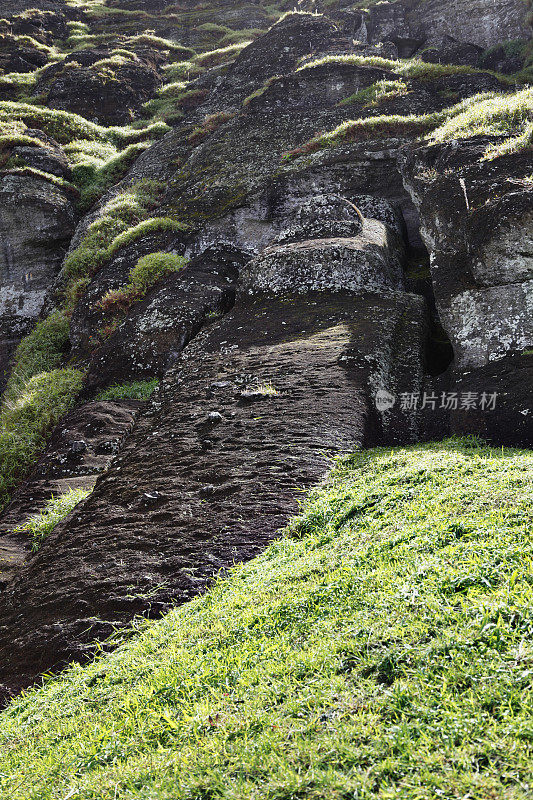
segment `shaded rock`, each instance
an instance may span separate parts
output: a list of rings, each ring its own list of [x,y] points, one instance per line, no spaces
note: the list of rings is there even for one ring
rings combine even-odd
[[[412,148],[406,155],[404,171],[407,186],[420,211],[423,236],[431,256],[431,269],[436,299],[442,321],[452,340],[459,368],[481,366],[512,351],[520,351],[533,341],[531,308],[533,300],[533,217],[531,211],[531,189],[527,179],[530,168],[530,154],[525,152],[491,161],[482,161],[483,155],[494,140],[477,137],[470,140],[463,140],[460,147],[453,143],[427,147],[423,145]]]
[[[99,341],[99,331],[110,322],[110,316],[99,303],[108,291],[119,290],[128,284],[130,272],[140,258],[151,253],[165,251],[172,247],[173,252],[184,253],[184,243],[172,231],[159,231],[140,236],[120,249],[106,264],[97,271],[73,312],[70,325],[70,339],[74,358],[85,358],[92,352]],[[60,281],[64,280],[61,274]]]
[[[494,444],[521,447],[533,447],[533,347],[523,352],[510,354],[485,366],[458,374],[454,387],[459,397],[459,408],[451,412],[451,432],[458,435],[475,434]],[[472,405],[469,409],[461,408],[465,403],[465,397],[472,401]]]
[[[477,393],[479,401],[482,394],[499,393],[502,401],[495,409],[484,409],[476,416],[472,408],[451,416],[456,431],[478,433],[500,443],[528,444],[531,439],[530,429],[533,418],[528,411],[533,389],[529,361],[522,354],[533,345],[533,216],[531,210],[530,155],[527,151],[489,161],[481,160],[488,147],[498,141],[481,136],[460,142],[426,147],[422,145],[412,148],[406,156],[404,171],[407,186],[420,210],[423,236],[430,252],[433,284],[438,310],[455,352],[455,367],[451,385],[452,391]]]
[[[348,238],[324,238],[277,245],[268,248],[246,266],[241,278],[241,285],[245,291],[304,292],[316,290],[346,291],[375,291],[381,289],[401,289],[403,285],[402,271],[403,241],[377,220],[365,220],[360,235]]]
[[[444,36],[438,41],[434,41],[427,47],[420,51],[419,55],[422,60],[431,63],[461,65],[465,65],[475,67],[479,66],[483,52],[483,48],[467,42],[458,41],[450,36]]]
[[[411,57],[424,42],[440,41],[444,35],[451,37],[457,41],[473,44],[481,48],[488,48],[509,40],[529,38],[530,34],[525,21],[526,10],[521,0],[473,0],[466,4],[461,0],[398,0],[394,2],[378,3],[370,9],[367,24],[370,42],[390,39],[398,45],[401,56]]]
[[[181,271],[170,276],[153,288],[142,302],[137,303],[115,332],[91,355],[86,384],[88,391],[113,382],[146,378],[161,375],[176,361],[181,351],[206,323],[222,315],[232,307],[235,295],[235,284],[239,269],[243,262],[242,253],[220,246],[204,252]]]
[[[511,74],[519,71],[523,68],[526,57],[527,49],[525,42],[519,41],[510,41],[493,47],[484,52],[480,60],[480,64],[483,68],[488,69],[506,74]]]
[[[74,228],[76,194],[67,186],[44,175],[32,173],[31,168],[45,171],[51,176],[70,176],[64,155],[56,143],[41,134],[43,148],[17,147],[12,152],[31,169],[27,172],[7,169],[0,173],[0,311],[5,323],[8,316],[16,326],[20,320],[30,322],[37,317],[42,307],[47,290],[58,273],[63,256]],[[28,134],[32,136],[41,133],[29,130]]]
[[[49,85],[47,100],[47,106],[76,113],[102,125],[118,125],[130,122],[134,119],[142,104],[152,97],[161,80],[155,70],[137,60],[127,60],[119,64],[95,62],[94,66],[82,66],[75,61],[65,64]]]
[[[21,72],[19,73],[31,72],[40,67],[44,66],[48,61],[48,54],[30,41],[24,40],[20,41],[18,37],[13,36],[9,34],[0,34],[0,69],[7,73],[12,72]]]

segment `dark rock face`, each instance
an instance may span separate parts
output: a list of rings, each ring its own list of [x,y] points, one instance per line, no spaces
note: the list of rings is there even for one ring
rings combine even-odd
[[[484,136],[463,143],[460,148],[449,145],[413,148],[406,156],[405,169],[406,184],[420,210],[423,236],[431,253],[431,272],[440,316],[454,347],[457,390],[481,395],[499,393],[499,403],[480,415],[460,413],[452,419],[453,429],[478,433],[495,441],[530,444],[533,430],[533,417],[530,410],[533,387],[529,359],[523,355],[533,345],[533,218],[531,210],[531,187],[528,179],[531,163],[529,151],[483,163],[480,158],[492,142]]]
[[[452,431],[458,435],[476,433],[484,439],[492,443],[521,447],[533,447],[533,347],[518,353],[510,354],[479,368],[462,372],[458,374],[454,389],[461,397],[467,394],[477,399],[477,408],[468,410],[454,410],[451,415]]]
[[[142,104],[152,97],[161,80],[153,68],[137,60],[115,65],[111,63],[107,66],[104,58],[102,65],[98,68],[98,61],[92,66],[82,66],[75,61],[68,62],[51,82],[48,89],[47,104],[54,108],[66,110],[79,114],[90,120],[103,125],[118,125],[128,123],[134,119]]]
[[[171,604],[192,598],[222,568],[257,554],[297,509],[298,489],[312,485],[327,471],[328,457],[368,443],[408,441],[417,434],[401,414],[377,414],[371,387],[384,381],[406,391],[419,389],[425,313],[420,298],[402,294],[360,296],[312,294],[304,298],[243,300],[219,325],[201,335],[187,349],[178,369],[166,376],[161,398],[141,420],[116,462],[81,509],[51,535],[2,595],[0,641],[0,681],[13,690],[32,681],[45,666],[56,666],[90,652],[89,642],[139,612],[161,613]],[[13,642],[12,627],[16,619],[17,640]]]
[[[475,45],[482,48],[488,48],[506,41],[518,39],[526,40],[531,35],[526,25],[524,4],[519,0],[472,0],[466,4],[461,0],[399,0],[379,4],[371,8],[368,28],[371,41],[380,41],[390,39],[398,44],[401,50],[400,54],[409,57],[425,42],[439,40],[444,34],[459,41]]]
[[[71,489],[79,488],[90,489],[118,451],[125,437],[131,429],[139,411],[145,404],[139,401],[90,402],[72,411],[56,429],[45,452],[36,465],[28,480],[15,495],[8,507],[4,510],[0,519],[0,589],[4,589],[10,579],[29,555],[29,546],[27,535],[14,532],[16,527],[26,521],[30,516],[41,511],[44,503],[53,496],[58,496]]]
[[[519,352],[533,342],[533,332],[531,310],[533,281],[533,219],[531,211],[531,190],[527,177],[530,166],[530,152],[482,163],[480,158],[492,141],[479,137],[458,147],[451,145],[413,148],[406,156],[405,173],[406,183],[420,210],[423,234],[432,258],[432,277],[441,317],[453,343],[458,367],[482,366],[511,352]]]
[[[234,305],[235,287],[239,267],[244,260],[241,252],[222,247],[205,251],[180,272],[155,287],[142,302],[138,303],[115,332],[91,354],[87,382],[88,390],[123,380],[150,378],[155,375],[162,376],[174,363],[183,349],[206,322],[222,315]]]

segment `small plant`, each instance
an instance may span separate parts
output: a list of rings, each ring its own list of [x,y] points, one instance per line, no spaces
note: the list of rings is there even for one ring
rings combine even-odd
[[[88,497],[92,490],[83,489],[82,487],[77,489],[71,489],[67,492],[56,497],[52,496],[45,504],[44,509],[39,513],[32,516],[22,525],[15,528],[15,532],[21,532],[28,533],[31,538],[32,551],[36,553],[43,541],[53,530],[81,501]]]
[[[148,400],[159,385],[159,380],[155,378],[150,380],[132,382],[120,384],[113,384],[98,394],[95,399],[97,401],[108,401],[128,399],[133,399],[145,401]]]
[[[247,387],[246,392],[249,394],[265,396],[275,396],[279,395],[279,391],[274,387],[272,383],[267,381]]]
[[[141,257],[136,264],[131,270],[129,275],[130,281],[130,286],[144,294],[147,290],[159,280],[173,272],[181,270],[187,263],[186,259],[173,253],[161,252],[157,252]]]

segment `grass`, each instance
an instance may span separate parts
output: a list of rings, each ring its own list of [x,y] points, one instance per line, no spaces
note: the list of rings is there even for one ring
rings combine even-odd
[[[113,185],[122,179],[139,154],[170,129],[162,119],[154,119],[142,128],[135,128],[131,126],[105,128],[75,114],[25,103],[0,101],[0,151],[22,144],[29,144],[39,147],[47,146],[42,142],[25,133],[26,129],[39,128],[63,145],[73,170],[73,181],[80,194],[79,209],[86,210]],[[48,180],[55,181],[53,175]]]
[[[408,95],[408,85],[401,80],[392,81],[390,80],[383,80],[375,83],[370,86],[351,95],[338,103],[339,106],[361,103],[365,107],[371,107],[398,97]]]
[[[425,62],[417,58],[392,60],[378,56],[362,56],[355,54],[344,55],[332,54],[308,62],[298,67],[299,72],[329,64],[347,64],[359,67],[371,67],[386,70],[404,77],[426,81],[433,81],[447,76],[477,74],[491,74],[507,84],[512,81],[506,76],[502,76],[492,71],[475,68],[467,65],[456,65]]]
[[[160,280],[174,272],[181,270],[188,263],[185,258],[169,252],[155,252],[141,257],[130,271],[128,283],[119,289],[107,291],[100,300],[98,304],[105,312],[117,312],[120,316],[127,312],[134,303],[140,301],[146,294],[148,290]]]
[[[65,517],[84,499],[90,494],[90,490],[79,488],[77,489],[71,489],[63,494],[56,497],[54,496],[47,501],[42,511],[30,517],[26,522],[15,529],[16,532],[28,533],[31,539],[32,551],[36,552],[39,548],[42,542]]]
[[[431,142],[436,142],[463,138],[481,134],[508,137],[503,143],[488,147],[485,157],[490,158],[530,148],[533,141],[533,89],[526,88],[517,92],[500,95],[492,92],[475,95],[441,111],[417,115],[382,115],[345,121],[331,131],[318,133],[314,138],[283,155],[282,160],[287,161],[348,142],[391,136],[429,137]]]
[[[5,399],[0,410],[0,508],[8,502],[11,491],[26,474],[44,447],[49,433],[54,426],[70,408],[81,388],[83,375],[78,369],[62,368],[42,372],[34,375],[25,382],[24,386],[15,397],[12,393],[9,399]]]
[[[148,217],[149,212],[154,209],[165,188],[157,181],[144,180],[132,185],[104,205],[98,218],[92,222],[79,246],[66,257],[63,270],[69,282],[94,275],[105,264],[123,247],[143,236],[167,230],[179,232],[186,228],[182,223],[167,217]]]
[[[68,331],[68,320],[62,312],[55,312],[37,324],[33,331],[22,340],[16,351],[12,368],[0,408],[0,509],[8,502],[12,490],[26,474],[44,447],[49,432],[73,403],[81,387],[83,374],[77,369],[61,367],[69,344]]]
[[[506,137],[504,141],[498,144],[489,146],[485,154],[485,159],[493,159],[499,156],[524,151],[533,147],[533,88],[529,87],[513,94],[491,96],[474,103],[461,113],[448,120],[434,132],[431,138],[433,142],[439,142],[459,139],[477,135],[502,136]]]
[[[530,797],[533,748],[533,664],[532,453],[483,447],[474,440],[454,440],[439,444],[368,451],[340,461],[328,482],[313,492],[283,537],[248,565],[236,567],[207,594],[171,612],[159,622],[142,624],[117,650],[84,667],[76,666],[16,700],[0,716],[0,792],[11,800],[122,800],[198,800],[260,798],[267,800],[374,800],[495,799],[520,800]]]
[[[95,399],[97,401],[109,401],[127,399],[148,400],[159,385],[158,379],[137,381],[120,384],[113,384],[103,391],[99,393]]]

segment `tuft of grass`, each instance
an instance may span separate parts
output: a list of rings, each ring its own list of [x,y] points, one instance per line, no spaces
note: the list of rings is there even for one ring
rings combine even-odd
[[[30,517],[26,522],[15,529],[16,532],[28,533],[31,538],[32,551],[36,552],[39,548],[42,542],[65,517],[83,500],[90,494],[90,490],[79,488],[77,489],[71,489],[63,494],[56,497],[54,496],[47,501],[42,511]]]
[[[499,79],[505,84],[513,83],[508,77],[491,71],[472,67],[467,65],[455,65],[425,62],[417,58],[392,60],[378,56],[363,56],[355,54],[342,55],[338,54],[331,54],[313,60],[301,65],[297,71],[303,71],[329,64],[347,64],[359,67],[371,67],[386,70],[401,76],[426,81],[433,81],[444,77],[456,75],[489,74]]]
[[[404,81],[400,80],[393,81],[389,80],[381,80],[364,89],[357,92],[339,102],[338,105],[341,106],[359,103],[366,107],[371,107],[400,96],[405,96],[409,90],[407,85]]]
[[[435,797],[526,800],[530,795],[533,709],[533,651],[531,506],[533,499],[533,453],[485,446],[474,440],[452,440],[444,443],[368,451],[340,460],[328,481],[313,491],[285,534],[259,557],[232,570],[206,594],[172,611],[159,621],[139,624],[116,650],[84,666],[74,666],[15,700],[0,716],[0,791],[11,800],[64,798],[182,800],[194,798],[334,800],[357,797],[361,800],[431,800]]]
[[[23,393],[28,382],[33,376],[55,369],[60,365],[69,346],[69,323],[65,315],[59,312],[54,312],[45,319],[38,322],[32,331],[22,339],[15,353],[13,364],[10,375],[4,394],[5,402],[14,402]]]
[[[432,134],[431,141],[438,142],[459,139],[477,135],[500,136],[506,137],[504,141],[496,145],[489,146],[485,154],[485,159],[492,159],[502,155],[518,152],[533,148],[533,88],[529,87],[517,92],[503,95],[494,95],[484,98],[480,98],[461,113],[449,119]]]
[[[141,257],[130,271],[129,278],[130,285],[136,289],[145,292],[159,280],[173,272],[181,270],[187,263],[186,259],[173,253],[163,252],[156,252]]]
[[[155,378],[151,380],[136,381],[120,384],[113,384],[98,394],[95,399],[97,401],[106,401],[121,400],[125,399],[148,400],[159,385],[159,380]]]
[[[101,309],[107,312],[112,311],[122,314],[126,313],[133,304],[142,299],[150,288],[155,285],[158,281],[174,272],[181,270],[187,263],[186,259],[173,253],[163,252],[156,252],[141,257],[130,271],[128,283],[119,289],[106,292],[100,300],[98,304]]]
[[[527,88],[518,92],[500,95],[493,92],[488,92],[475,95],[441,111],[417,115],[382,115],[346,121],[331,131],[318,133],[314,138],[283,155],[282,160],[287,161],[343,143],[387,136],[427,136],[434,142],[482,134],[491,135],[509,135],[509,141],[487,151],[487,157],[494,157],[507,147],[511,153],[529,147],[531,134],[529,128],[533,115],[532,109],[533,89]]]
[[[189,144],[195,145],[201,142],[222,125],[234,118],[235,113],[227,112],[216,112],[205,117],[201,125],[197,127],[189,134],[188,139]]]
[[[122,248],[140,237],[166,230],[179,232],[185,230],[186,226],[182,223],[167,217],[153,217],[145,218],[155,206],[164,189],[161,183],[155,181],[143,180],[132,185],[105,204],[100,215],[89,227],[85,236],[77,248],[68,255],[64,262],[63,271],[68,283],[92,276]],[[70,291],[67,284],[66,292]]]
[[[49,432],[73,403],[81,387],[83,375],[79,369],[60,368],[69,345],[69,328],[67,316],[58,310],[36,324],[34,330],[22,340],[15,353],[13,365],[0,408],[0,510],[9,500],[11,491],[26,474],[44,447]]]

